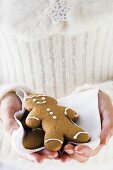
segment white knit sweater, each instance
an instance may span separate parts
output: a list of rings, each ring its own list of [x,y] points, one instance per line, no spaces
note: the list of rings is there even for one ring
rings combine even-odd
[[[0,76],[0,81],[1,89],[7,85],[14,83],[21,84],[38,92],[48,94],[58,98],[69,95],[72,92],[78,87],[87,83],[98,83],[109,80],[113,80],[113,45],[112,47],[113,39],[113,1],[111,0],[65,0],[65,5],[69,7],[70,9],[67,15],[67,21],[56,24],[52,23],[51,18],[44,13],[44,10],[49,7],[50,1],[53,4],[57,2],[56,0],[52,1],[46,0],[9,0],[11,1],[4,0],[0,0]],[[4,139],[1,145],[1,150],[0,157],[6,157],[7,160],[14,160],[15,154],[8,145],[6,152],[3,144],[8,143]],[[94,158],[96,162],[105,159],[105,154],[107,154],[109,160],[113,158],[113,152],[106,153],[105,149],[100,155]],[[112,97],[113,95],[110,90],[112,88],[113,84],[106,86],[106,92],[107,90]],[[19,158],[18,158],[17,162],[25,162]],[[29,163],[31,165],[26,168],[31,169],[33,165]],[[111,147],[113,144],[111,141]]]

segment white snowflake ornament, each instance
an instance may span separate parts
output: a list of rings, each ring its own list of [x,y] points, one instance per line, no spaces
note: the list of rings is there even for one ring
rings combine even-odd
[[[68,11],[69,13],[70,8],[66,6],[63,0],[59,0],[56,4],[50,5],[50,7],[46,9],[44,13],[50,17],[52,21],[53,24],[57,24],[62,21],[68,21],[67,16]]]

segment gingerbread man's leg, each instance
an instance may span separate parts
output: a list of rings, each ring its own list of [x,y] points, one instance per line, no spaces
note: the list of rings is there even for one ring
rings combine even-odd
[[[44,142],[44,144],[46,148],[47,149],[51,151],[56,151],[60,150],[63,144],[64,140],[63,134],[61,132],[61,134],[58,132],[54,133],[48,132],[46,132]]]
[[[26,119],[26,123],[28,127],[33,128],[38,128],[40,125],[41,121],[37,116],[36,111],[33,109],[28,115]]]
[[[90,140],[90,136],[89,136],[88,132],[87,132],[75,124],[71,124],[71,122],[68,127],[68,129],[65,129],[65,136],[71,141],[77,143],[84,143],[89,141]]]
[[[44,134],[43,130],[35,129],[36,130],[27,129],[26,128],[25,133],[23,140],[23,144],[26,149],[36,149],[44,146]]]

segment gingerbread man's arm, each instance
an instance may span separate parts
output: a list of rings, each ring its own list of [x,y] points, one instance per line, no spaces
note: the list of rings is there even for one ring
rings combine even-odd
[[[69,108],[65,108],[65,112],[64,113],[66,116],[67,117],[72,120],[74,121],[75,120],[78,118],[78,114],[73,110]]]
[[[41,121],[37,116],[38,113],[37,112],[35,109],[32,109],[32,110],[28,115],[26,119],[26,123],[28,127],[29,126],[31,128],[38,128],[40,125]]]

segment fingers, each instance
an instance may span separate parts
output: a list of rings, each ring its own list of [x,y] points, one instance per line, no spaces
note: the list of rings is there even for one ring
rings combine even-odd
[[[66,153],[63,153],[62,155],[58,157],[58,161],[59,160],[64,163],[71,160],[70,156]]]
[[[64,147],[64,152],[65,150],[66,154],[62,156],[61,161],[66,162],[64,161],[68,161],[72,159],[77,161],[81,163],[85,162],[89,159],[89,155],[91,155],[91,150],[92,149],[88,150],[90,148],[84,147],[79,148],[81,147],[76,148],[78,147],[76,146],[77,147],[73,146],[75,145],[69,144]],[[88,155],[87,152],[87,151],[89,151]],[[84,152],[83,150],[84,148]]]
[[[19,127],[17,123],[16,123],[14,119],[11,119],[9,118],[3,122],[4,127],[7,133],[9,133],[11,135],[13,131],[13,130],[17,130]]]
[[[31,159],[35,161],[34,162],[38,163],[42,163],[43,162],[43,158],[40,154],[36,153],[32,153],[31,155],[33,159]]]
[[[104,109],[105,110],[101,113],[102,117],[102,129],[100,137],[101,141],[102,142],[100,143],[105,145],[108,141],[111,136],[112,136],[111,131],[113,124],[112,126],[112,122],[113,116],[112,118],[113,112],[112,114],[112,109],[108,108]]]
[[[46,158],[50,158],[53,159],[57,157],[58,156],[58,152],[53,152],[46,149],[43,150],[39,152],[39,153]]]
[[[87,161],[88,161],[89,157],[86,157],[86,156],[75,153],[71,155],[69,155],[70,158],[77,161],[81,163],[83,163]]]
[[[102,129],[100,137],[101,141],[101,144],[105,145],[113,134],[113,107],[110,99],[109,96],[103,93],[100,93],[99,96],[99,108],[102,124]]]
[[[80,155],[76,153],[68,155],[67,153],[64,153],[58,158],[62,161],[60,162],[64,162],[62,163],[72,160],[76,160],[78,162],[83,163],[87,161],[88,161],[89,157],[83,156],[85,155]]]
[[[102,149],[103,145],[100,145],[95,149],[94,150],[87,146],[83,145],[78,145],[80,146],[75,147],[75,152],[84,156],[90,157],[95,155]]]
[[[22,106],[21,107],[21,102],[19,98],[15,93],[11,92],[12,93],[6,93],[8,94],[4,96],[1,102],[0,109],[1,117],[3,124],[4,127],[7,133],[11,135],[13,130],[19,129],[18,128],[19,126],[18,125],[15,121],[14,117],[14,113],[20,110]]]
[[[101,144],[105,145],[108,141],[110,137],[110,133],[109,135],[110,129],[109,124],[109,120],[103,120],[102,127],[103,127],[101,133],[100,137],[101,141]]]
[[[75,146],[71,144],[67,144],[64,148],[64,151],[68,154],[73,154],[74,152]]]
[[[17,94],[10,94],[12,95],[8,95],[3,98],[1,102],[0,109],[1,119],[4,120],[8,118],[14,118],[14,113],[20,110],[21,110],[22,106],[21,102],[18,96],[15,95]]]
[[[41,163],[46,159],[55,159],[58,155],[58,153],[56,152],[51,152],[45,149],[36,153],[32,153],[31,156],[33,157],[34,161],[34,162]]]
[[[83,156],[90,157],[95,155],[102,149],[103,145],[101,144],[95,149],[94,150],[87,146],[83,145],[79,145],[75,147],[74,145],[70,144],[69,144],[64,147],[64,151],[69,155],[71,155],[75,154],[75,153]]]

